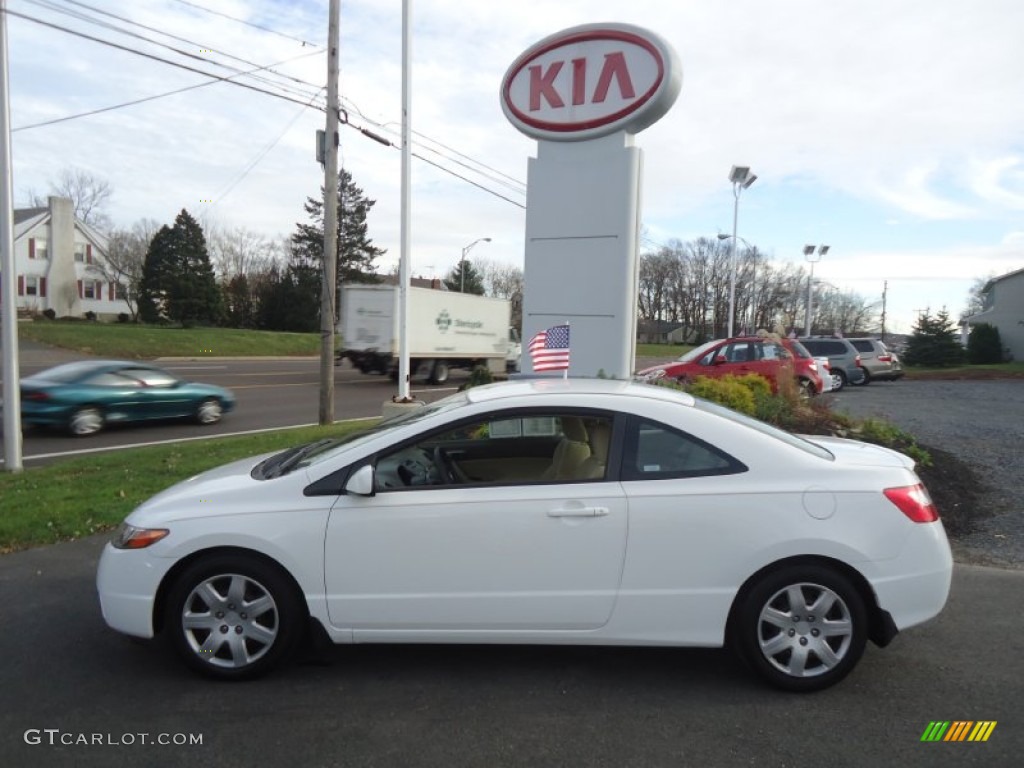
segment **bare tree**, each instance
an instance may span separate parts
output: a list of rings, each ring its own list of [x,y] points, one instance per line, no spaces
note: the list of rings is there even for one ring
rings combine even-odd
[[[984,290],[988,283],[995,277],[995,273],[990,273],[988,277],[979,277],[974,280],[967,294],[965,307],[961,316],[969,316],[981,312],[984,308]]]
[[[114,230],[109,234],[105,259],[97,260],[93,266],[106,280],[119,286],[117,295],[125,302],[133,323],[137,320],[139,290],[146,254],[152,237],[160,229],[160,223],[150,219],[142,219],[135,223],[131,230]]]
[[[484,258],[477,258],[472,260],[473,269],[481,276],[486,295],[501,298],[511,299],[523,291],[523,270],[517,266]]]
[[[215,230],[209,234],[208,239],[211,260],[220,279],[225,282],[240,275],[252,276],[268,272],[276,260],[275,250],[277,246],[261,234],[240,226],[229,230]]]
[[[82,169],[71,168],[62,170],[56,182],[50,182],[50,190],[52,195],[71,199],[76,218],[102,231],[110,230],[111,220],[104,210],[112,194],[112,190],[108,181]]]

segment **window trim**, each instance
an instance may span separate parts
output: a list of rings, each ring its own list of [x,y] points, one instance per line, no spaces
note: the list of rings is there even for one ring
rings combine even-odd
[[[436,436],[485,420],[498,421],[503,419],[545,416],[574,416],[582,418],[600,418],[610,421],[612,427],[605,475],[603,479],[542,480],[518,481],[495,483],[467,483],[414,486],[398,488],[376,489],[374,494],[440,490],[519,487],[547,485],[568,485],[586,483],[609,483],[618,482],[621,474],[623,437],[625,426],[625,414],[598,408],[547,406],[509,408],[471,415],[452,421],[389,446],[350,464],[313,483],[304,490],[304,495],[327,495],[344,494],[344,483],[350,475],[364,465],[372,465],[376,474],[377,465],[381,457],[402,451],[412,446],[429,441]],[[336,478],[340,485],[333,491],[330,483],[325,483],[328,477]]]

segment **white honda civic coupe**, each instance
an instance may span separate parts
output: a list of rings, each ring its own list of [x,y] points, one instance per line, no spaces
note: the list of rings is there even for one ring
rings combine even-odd
[[[163,632],[190,667],[218,678],[247,678],[266,672],[287,657],[304,634],[311,631],[336,643],[520,643],[732,647],[768,682],[790,690],[811,691],[834,684],[854,668],[868,639],[883,647],[900,631],[935,617],[947,601],[953,560],[941,521],[909,458],[885,448],[837,438],[800,438],[677,391],[633,382],[547,379],[504,383],[471,389],[356,433],[230,464],[181,482],[133,511],[100,557],[98,587],[104,620],[116,630],[144,638]]]

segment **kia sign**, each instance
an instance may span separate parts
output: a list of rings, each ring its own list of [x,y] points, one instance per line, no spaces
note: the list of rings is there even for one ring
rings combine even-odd
[[[675,52],[662,38],[647,30],[628,24],[592,24],[570,28],[544,39],[522,54],[510,67],[502,81],[501,100],[504,113],[517,129],[534,138],[561,141],[577,141],[595,138],[620,131],[635,134],[657,121],[673,104],[681,87],[682,71]]]

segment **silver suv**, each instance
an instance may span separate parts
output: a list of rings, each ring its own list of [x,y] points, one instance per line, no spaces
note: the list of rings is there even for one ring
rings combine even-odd
[[[859,351],[861,358],[861,363],[866,375],[867,381],[882,380],[895,381],[903,376],[904,372],[898,357],[888,349],[882,341],[871,338],[850,338],[850,343]]]
[[[860,354],[848,339],[832,337],[808,337],[798,339],[811,353],[815,357],[827,357],[830,364],[833,388],[832,392],[838,392],[845,386],[849,384],[865,384],[869,381],[861,364]]]

